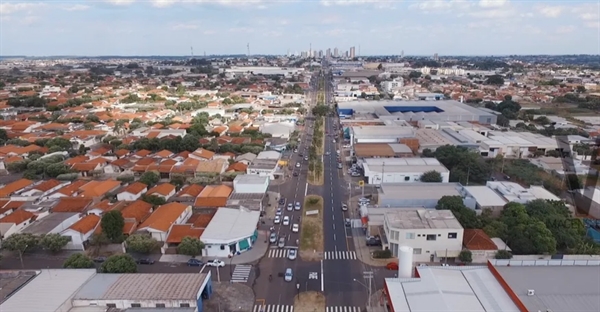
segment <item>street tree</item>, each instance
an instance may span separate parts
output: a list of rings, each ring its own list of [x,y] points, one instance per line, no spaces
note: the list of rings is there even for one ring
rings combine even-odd
[[[515,254],[542,254],[547,253],[552,254],[556,252],[556,240],[551,232],[543,222],[529,216],[526,207],[521,204],[512,202],[505,205],[499,220],[506,225],[507,229],[500,238],[507,243]]]
[[[148,235],[142,234],[134,234],[129,236],[126,241],[128,249],[132,251],[144,254],[148,254],[160,246],[157,240]]]
[[[442,210],[450,210],[462,226],[467,229],[477,229],[481,228],[481,223],[475,211],[465,206],[461,196],[443,196],[438,202],[435,209]]]
[[[23,260],[23,256],[24,252],[28,250],[37,246],[39,239],[38,237],[32,234],[26,233],[19,233],[8,236],[8,238],[4,239],[2,243],[2,247],[10,251],[17,252],[22,266],[24,268]]]
[[[112,210],[102,215],[101,224],[102,232],[111,242],[115,243],[119,243],[123,241],[123,233],[124,219],[120,211],[116,210]]]
[[[314,107],[313,106],[312,113],[315,117],[316,116],[322,117],[327,116],[330,111],[330,110],[329,106],[321,104],[319,104]]]
[[[105,262],[103,262],[100,268],[100,272],[105,273],[137,273],[137,264],[133,257],[127,254],[117,254],[119,255],[114,255],[107,258]]]
[[[202,242],[197,238],[187,236],[182,239],[182,240],[180,244],[178,245],[177,250],[178,253],[194,257],[199,255],[201,254],[203,249],[204,249],[204,243]]]
[[[469,250],[462,250],[459,254],[459,260],[464,263],[471,263],[472,261],[472,252]]]
[[[39,245],[45,249],[50,251],[54,253],[61,251],[63,247],[67,245],[70,240],[69,237],[63,236],[57,233],[52,233],[54,234],[47,234],[42,237],[39,241]]]
[[[441,182],[443,181],[442,177],[440,173],[434,170],[430,171],[428,171],[422,174],[421,178],[420,179],[421,182],[426,182],[430,183]]]
[[[74,269],[79,269],[92,268],[95,266],[93,261],[87,256],[82,253],[76,253],[67,258],[63,264],[63,268]]]
[[[148,171],[141,175],[139,182],[143,183],[149,186],[152,186],[156,184],[160,179],[160,177],[156,172],[152,171]]]

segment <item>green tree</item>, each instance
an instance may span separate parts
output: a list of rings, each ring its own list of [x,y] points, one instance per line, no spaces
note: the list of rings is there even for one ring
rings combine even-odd
[[[151,204],[155,207],[162,205],[166,204],[166,200],[162,197],[155,195],[148,195],[144,194],[141,199],[146,202]]]
[[[201,255],[202,251],[204,248],[204,243],[202,242],[197,238],[187,236],[182,239],[182,240],[180,244],[178,245],[177,250],[178,253],[194,257],[200,255]]]
[[[37,236],[27,233],[17,233],[10,236],[2,241],[2,247],[10,251],[17,252],[22,266],[24,269],[23,259],[23,255],[26,250],[34,248],[38,245],[39,238]]]
[[[435,182],[441,182],[443,181],[442,177],[440,173],[434,170],[430,171],[428,171],[422,174],[421,178],[420,179],[421,182],[426,182],[430,183]]]
[[[472,261],[472,252],[469,250],[462,250],[459,254],[459,260],[464,263],[471,263]]]
[[[128,237],[126,241],[128,249],[132,251],[144,254],[147,254],[159,247],[158,241],[150,236],[145,234],[135,234]]]
[[[495,259],[511,259],[512,257],[512,253],[506,250],[498,250],[495,255]]]
[[[464,147],[451,145],[447,145],[436,148],[435,156],[446,168],[450,170],[450,182],[459,182],[464,185],[468,185],[469,180],[470,181],[481,183],[485,183],[490,175],[491,171],[491,167],[484,160],[476,151],[470,150]]]
[[[160,176],[156,172],[150,171],[148,171],[141,175],[139,182],[143,183],[149,186],[153,186],[154,185],[160,180]]]
[[[438,202],[435,209],[442,210],[450,210],[462,226],[467,229],[477,229],[481,228],[481,223],[477,216],[476,212],[469,208],[464,205],[462,197],[458,196],[443,196]]]
[[[45,249],[55,253],[61,251],[63,247],[67,245],[70,240],[70,238],[65,236],[63,236],[57,233],[52,233],[54,234],[47,234],[42,237],[39,241],[39,245]]]
[[[330,107],[326,105],[320,104],[313,107],[312,112],[312,113],[314,116],[323,117],[329,114],[330,110]]]
[[[100,272],[105,273],[137,273],[137,264],[135,260],[130,255],[126,254],[117,254],[119,255],[114,255],[107,258],[105,262],[103,262],[100,268]]]
[[[76,254],[72,254],[69,258],[67,258],[63,264],[63,268],[72,269],[80,269],[91,268],[95,267],[94,262],[87,256],[82,253],[74,253]]]
[[[500,221],[505,224],[508,229],[502,238],[511,248],[515,254],[553,254],[556,250],[556,241],[551,232],[543,222],[529,216],[524,205],[517,203],[508,203],[504,208],[500,217]]]
[[[114,243],[119,243],[123,241],[123,236],[124,218],[119,210],[112,210],[103,214],[101,219],[101,223],[102,233],[107,236],[105,237],[109,240]]]

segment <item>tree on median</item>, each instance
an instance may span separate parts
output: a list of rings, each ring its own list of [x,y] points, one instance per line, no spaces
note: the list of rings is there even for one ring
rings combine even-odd
[[[57,233],[52,233],[54,234],[47,234],[42,237],[39,241],[39,245],[45,249],[55,253],[61,251],[63,247],[67,245],[70,240],[70,238],[65,236],[63,236]]]

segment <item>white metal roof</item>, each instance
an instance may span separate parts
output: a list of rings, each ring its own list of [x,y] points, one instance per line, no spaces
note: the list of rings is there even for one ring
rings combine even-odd
[[[492,189],[486,186],[465,186],[464,188],[476,201],[481,207],[494,207],[503,206],[508,202]]]
[[[86,282],[96,275],[96,269],[51,269],[49,270],[43,270],[34,278],[3,303],[0,306],[0,311],[5,312],[23,312],[27,311],[44,312],[55,312],[66,302],[71,299],[75,292]]]
[[[208,242],[216,240],[220,241],[227,240],[227,241],[245,238],[253,234],[259,221],[260,213],[259,211],[250,211],[242,208],[238,209],[230,208],[219,208],[201,236],[201,240],[204,242]]]
[[[465,312],[519,312],[518,308],[506,293],[487,267],[418,267],[420,278],[403,279],[389,278],[385,280],[394,311],[399,312],[454,312],[458,311]]]

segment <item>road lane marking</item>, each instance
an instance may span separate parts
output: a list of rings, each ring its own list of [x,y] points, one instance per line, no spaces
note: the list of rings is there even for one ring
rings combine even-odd
[[[321,291],[324,292],[324,273],[323,264],[323,260],[321,260]]]
[[[335,224],[332,224],[334,231],[335,229]]]
[[[336,241],[336,234],[333,235],[334,241]]]
[[[307,195],[308,185],[308,183],[306,183],[305,192],[305,197]]]

